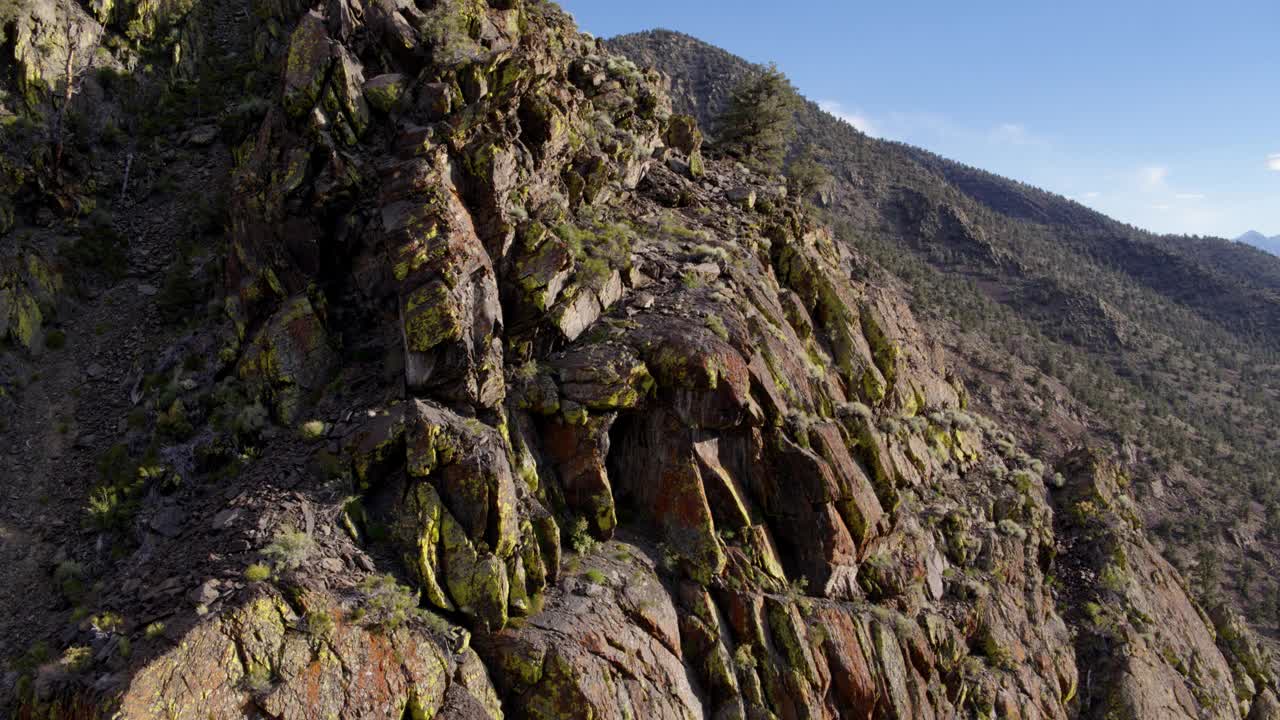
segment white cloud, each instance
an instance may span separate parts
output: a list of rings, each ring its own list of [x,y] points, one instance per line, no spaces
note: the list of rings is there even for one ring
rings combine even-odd
[[[1101,197],[1101,193],[1096,191],[1091,191],[1083,194],[1082,197],[1085,199],[1092,200]]]
[[[1267,167],[1271,170],[1280,172],[1280,153],[1273,153],[1267,156]]]
[[[820,108],[835,117],[848,123],[865,134],[874,137],[879,137],[879,133],[874,123],[863,113],[859,111],[846,109],[841,103],[831,100],[820,100],[818,104]]]
[[[1172,206],[1168,204],[1155,204],[1157,205],[1152,205],[1152,209],[1160,211],[1168,211],[1172,209]]]
[[[1148,190],[1159,190],[1165,188],[1167,179],[1169,174],[1169,169],[1164,166],[1149,166],[1142,168],[1139,172],[1139,176],[1143,187]]]
[[[1202,193],[1188,193],[1185,192],[1181,193],[1177,193],[1173,196],[1178,200],[1183,201],[1194,201],[1203,200],[1207,197]]]
[[[1037,142],[1024,126],[1014,123],[1003,123],[992,130],[989,134],[989,139],[994,143],[1013,145],[1029,145]]]

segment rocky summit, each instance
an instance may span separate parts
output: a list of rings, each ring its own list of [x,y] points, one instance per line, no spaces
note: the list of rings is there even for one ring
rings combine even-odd
[[[696,117],[673,111],[668,76],[639,66],[583,33],[554,4],[535,0],[255,0],[251,5],[225,0],[24,1],[2,5],[0,219],[0,649],[0,703],[16,718],[1241,718],[1280,719],[1275,663],[1246,620],[1223,604],[1204,611],[1146,533],[1124,464],[1100,445],[1044,454],[1001,418],[980,412],[944,338],[912,316],[908,290],[786,182],[716,151]]]

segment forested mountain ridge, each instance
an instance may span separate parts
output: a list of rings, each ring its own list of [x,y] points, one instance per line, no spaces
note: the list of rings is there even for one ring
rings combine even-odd
[[[1155,235],[1116,221],[1067,198],[946,159],[911,145],[869,137],[806,100],[798,113],[797,146],[807,143],[819,145],[828,164],[845,174],[846,183],[837,184],[837,205],[844,199],[843,214],[866,212],[866,201],[891,199],[884,190],[912,189],[943,203],[960,193],[1005,219],[1053,227],[1073,249],[1100,264],[1133,277],[1136,281],[1241,334],[1265,338],[1268,343],[1280,343],[1275,330],[1280,317],[1280,258],[1266,257],[1225,239]],[[750,63],[696,39],[670,31],[654,31],[608,40],[612,47],[673,75],[673,97],[680,108],[696,116],[704,127],[712,128],[727,104],[734,83],[753,67]],[[849,186],[862,188],[861,198]]]

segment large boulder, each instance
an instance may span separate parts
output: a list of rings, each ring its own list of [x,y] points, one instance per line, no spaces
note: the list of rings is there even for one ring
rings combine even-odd
[[[296,420],[310,393],[320,390],[327,382],[339,359],[332,347],[322,319],[306,294],[291,297],[260,330],[248,345],[238,365],[239,376],[259,389],[270,402],[279,421],[287,426]]]
[[[301,598],[305,616],[273,591],[256,591],[243,594],[239,607],[192,630],[178,646],[150,662],[134,676],[120,699],[120,716],[139,719],[168,718],[240,717],[250,711],[281,718],[330,717],[373,718],[436,716],[462,692],[486,712],[478,717],[499,720],[502,716],[491,685],[483,672],[461,683],[459,669],[467,667],[475,652],[455,653],[448,637],[437,637],[415,618],[394,628],[363,625],[332,596],[310,593]],[[318,614],[330,618],[322,634],[306,631]]]

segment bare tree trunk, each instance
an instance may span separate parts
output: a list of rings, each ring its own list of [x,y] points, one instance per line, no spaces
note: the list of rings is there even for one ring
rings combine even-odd
[[[55,177],[60,175],[63,165],[63,144],[64,129],[67,124],[67,111],[72,103],[72,98],[76,93],[76,47],[79,43],[79,34],[76,30],[76,25],[68,17],[67,24],[67,65],[64,76],[67,80],[67,87],[63,87],[63,102],[54,118],[54,171]]]
[[[120,194],[120,199],[124,200],[126,197],[132,163],[134,157],[132,153],[128,153]]]

